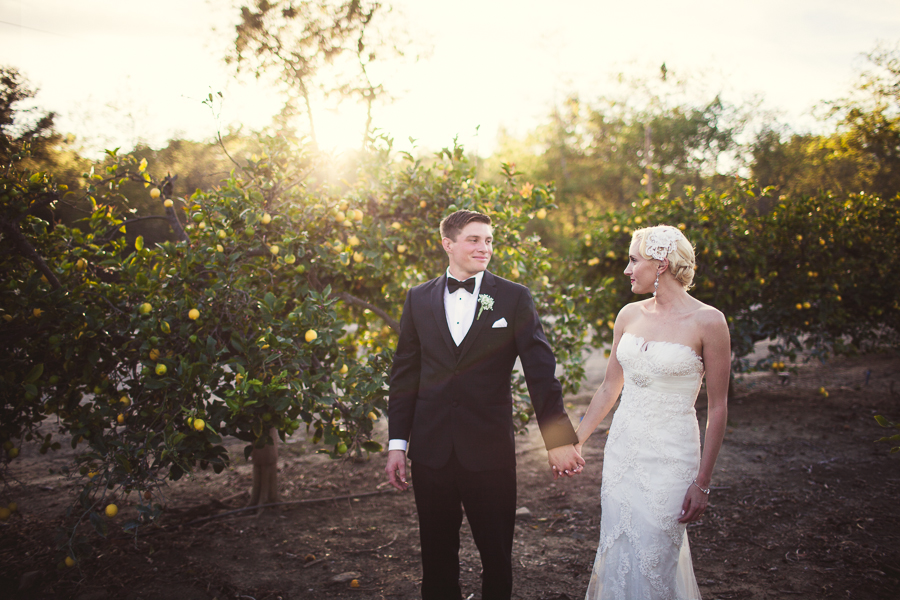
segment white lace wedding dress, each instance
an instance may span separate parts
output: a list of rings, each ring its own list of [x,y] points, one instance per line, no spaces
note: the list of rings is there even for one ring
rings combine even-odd
[[[700,597],[693,570],[685,525],[678,522],[685,493],[698,472],[700,457],[699,431],[694,405],[704,373],[702,359],[687,346],[670,342],[648,341],[625,332],[619,342],[616,356],[623,368],[625,381],[620,404],[614,415],[605,448],[601,490],[601,530],[599,546],[586,596],[586,600],[692,600]]]

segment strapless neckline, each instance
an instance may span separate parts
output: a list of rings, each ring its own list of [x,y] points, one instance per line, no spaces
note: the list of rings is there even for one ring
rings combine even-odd
[[[627,336],[632,338],[637,342],[639,342],[639,351],[646,351],[648,346],[652,344],[674,346],[684,348],[690,352],[692,356],[702,363],[703,361],[702,357],[697,354],[691,347],[681,343],[655,340],[646,340],[642,337],[633,335],[629,332],[624,332],[622,337]]]

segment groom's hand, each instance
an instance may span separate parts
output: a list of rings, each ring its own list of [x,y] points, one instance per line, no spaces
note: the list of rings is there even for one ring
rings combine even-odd
[[[548,453],[549,459],[549,463],[553,472],[554,480],[563,475],[570,477],[581,472],[585,463],[584,460],[576,449],[574,445],[567,445],[551,449]]]
[[[406,452],[402,450],[390,450],[388,454],[388,458],[385,470],[388,476],[389,483],[398,490],[405,491],[408,487],[406,476]]]

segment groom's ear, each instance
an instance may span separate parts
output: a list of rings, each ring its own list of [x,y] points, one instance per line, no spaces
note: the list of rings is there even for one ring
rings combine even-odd
[[[449,254],[450,250],[450,246],[453,242],[450,238],[446,237],[442,237],[442,246],[445,251],[445,252]]]

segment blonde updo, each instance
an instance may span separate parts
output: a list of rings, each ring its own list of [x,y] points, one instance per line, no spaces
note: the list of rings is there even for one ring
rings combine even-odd
[[[659,259],[660,248],[669,262],[668,269],[679,283],[687,290],[692,287],[696,266],[694,248],[681,231],[674,227],[666,225],[659,225],[635,230],[632,240],[638,242],[638,248],[641,255],[647,260]],[[670,241],[674,243],[662,247],[656,246],[648,250],[648,241],[651,237],[657,240]],[[649,250],[656,250],[658,255],[654,257]]]

